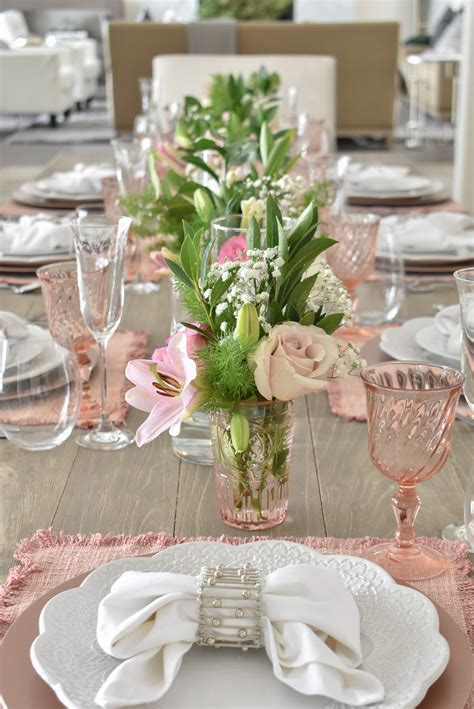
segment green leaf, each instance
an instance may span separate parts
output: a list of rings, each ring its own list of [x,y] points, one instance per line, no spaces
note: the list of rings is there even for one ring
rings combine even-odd
[[[300,215],[291,230],[288,236],[288,241],[290,248],[299,241],[300,238],[305,235],[313,224],[314,220],[314,206],[310,203]]]
[[[266,123],[262,123],[260,133],[260,154],[263,166],[265,167],[268,161],[270,153],[273,147],[274,143],[272,133],[270,129]]]
[[[180,325],[182,325],[186,328],[193,330],[197,332],[204,337],[209,340],[212,339],[211,335],[206,331],[195,325],[195,324],[182,321],[181,321]]]
[[[252,216],[247,230],[246,245],[246,249],[249,250],[260,249],[261,239],[260,228],[254,216]]]
[[[322,328],[327,334],[332,334],[340,326],[344,316],[342,313],[333,313],[326,315],[316,323],[318,327]]]
[[[164,260],[166,264],[170,271],[174,274],[176,278],[190,289],[194,289],[193,283],[181,267],[181,266],[174,261],[165,258]]]
[[[199,268],[198,254],[194,245],[192,237],[188,235],[185,236],[180,252],[180,259],[182,268],[191,281],[196,282]],[[190,226],[183,222],[183,229]]]
[[[210,301],[211,309],[214,309],[221,299],[224,294],[225,294],[232,284],[236,276],[236,271],[233,271],[227,281],[220,280],[216,281],[216,282],[212,288],[211,298]]]
[[[212,140],[204,138],[202,138],[193,144],[192,149],[193,152],[199,152],[208,150],[217,152],[222,155],[226,154],[225,153],[225,149]]]
[[[206,164],[202,159],[197,156],[193,155],[187,155],[182,158],[186,162],[192,164],[206,172],[214,178],[219,183],[219,178],[215,171]]]
[[[155,158],[154,153],[150,152],[147,157],[147,161],[148,169],[156,200],[159,199],[161,195],[160,180],[156,170]]]
[[[300,281],[291,292],[289,296],[288,303],[294,305],[300,312],[304,311],[309,296],[314,286],[318,276],[317,273]]]
[[[283,280],[279,292],[280,299],[288,296],[295,284],[292,282],[295,277],[298,281],[303,274],[313,262],[317,256],[334,243],[334,239],[318,238],[308,243],[299,250],[282,269]]]
[[[216,241],[216,235],[211,239],[210,239],[205,249],[201,263],[201,271],[200,276],[201,284],[204,284],[205,280],[207,276],[209,263],[212,250]]]
[[[282,166],[284,161],[288,154],[294,138],[295,130],[289,130],[279,141],[275,143],[269,155],[267,163],[265,167],[265,175],[271,175],[277,173]]]
[[[277,302],[274,299],[269,305],[267,312],[266,318],[269,323],[273,326],[284,321],[285,319],[281,308]]]
[[[265,248],[271,248],[277,246],[279,241],[278,230],[278,223],[283,221],[281,213],[278,206],[272,196],[270,194],[267,198],[266,207],[266,241]]]
[[[288,244],[286,234],[284,229],[280,221],[277,221],[278,237],[278,255],[286,261],[288,256]]]

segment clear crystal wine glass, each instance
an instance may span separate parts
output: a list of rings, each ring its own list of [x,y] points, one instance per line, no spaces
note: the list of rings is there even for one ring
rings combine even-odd
[[[96,428],[79,436],[77,442],[84,447],[105,450],[111,450],[123,448],[134,441],[134,433],[127,429],[119,429],[108,420],[107,409],[106,346],[121,321],[124,297],[124,251],[131,222],[130,218],[122,217],[112,225],[105,216],[81,216],[71,222],[77,259],[78,281],[81,311],[86,325],[98,344],[99,354],[99,373],[101,385],[101,400],[100,421]]]
[[[459,269],[454,274],[459,297],[461,316],[462,338],[462,353],[461,358],[462,370],[465,376],[464,391],[464,397],[470,410],[474,415],[474,268]],[[474,551],[474,461],[471,461],[471,469],[468,473],[468,483],[466,487],[464,507],[465,524],[449,524],[441,531],[444,539],[463,541]],[[470,534],[465,534],[467,529]]]
[[[144,192],[148,181],[147,162],[147,152],[140,141],[130,136],[126,136],[110,141],[114,152],[120,196],[124,197],[139,196]],[[133,226],[132,224],[131,237],[135,246],[134,252],[135,256],[135,277],[132,283],[127,284],[127,291],[139,294],[147,294],[159,291],[159,284],[151,281],[147,281],[142,278],[141,267],[142,257],[149,257],[139,237],[133,235]]]
[[[387,362],[365,368],[361,375],[366,390],[368,425],[368,443],[371,460],[378,471],[398,484],[399,488],[391,500],[397,523],[395,540],[372,547],[365,553],[366,557],[382,566],[398,580],[416,580],[434,577],[444,572],[447,564],[445,557],[439,552],[415,541],[414,523],[422,503],[416,492],[416,484],[429,479],[441,470],[449,454],[452,430],[456,409],[464,378],[460,372],[444,367],[413,362]]]
[[[3,337],[0,341],[0,430],[12,444],[31,451],[49,450],[62,444],[72,433],[79,413],[81,397],[80,375],[72,344],[64,334],[59,342],[52,336],[47,323],[38,322],[30,323],[23,321],[8,313],[11,324],[3,323]]]

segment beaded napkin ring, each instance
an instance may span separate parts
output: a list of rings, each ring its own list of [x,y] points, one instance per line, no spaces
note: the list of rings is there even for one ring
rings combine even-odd
[[[222,564],[212,567],[202,567],[200,575],[197,596],[199,607],[199,645],[210,647],[236,647],[245,651],[262,647],[261,614],[261,579],[259,570],[249,563],[245,563],[241,568],[226,567]]]

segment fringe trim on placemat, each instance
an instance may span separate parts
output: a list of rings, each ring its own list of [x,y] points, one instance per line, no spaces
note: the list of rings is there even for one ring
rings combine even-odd
[[[166,533],[157,533],[149,532],[139,535],[121,535],[108,534],[104,536],[98,533],[87,535],[80,534],[72,535],[63,532],[57,533],[51,528],[39,530],[29,539],[24,539],[18,544],[14,557],[20,564],[10,569],[6,582],[0,588],[0,638],[4,635],[10,624],[5,615],[5,610],[15,602],[31,575],[44,570],[30,558],[37,549],[56,547],[90,547],[99,546],[120,547],[130,551],[135,547],[138,555],[142,554],[144,549],[153,547],[157,552],[164,548],[192,541],[216,541],[237,545],[264,540],[285,540],[305,545],[324,553],[351,553],[359,557],[365,549],[386,540],[368,536],[361,538],[342,538],[298,537],[279,536],[270,538],[256,535],[242,538],[225,535],[217,537],[174,537]],[[427,537],[419,537],[420,541],[449,555],[454,566],[458,589],[462,597],[467,631],[470,642],[474,646],[474,580],[469,577],[471,569],[467,553],[467,547],[460,542],[453,542]],[[134,554],[123,554],[128,557]]]

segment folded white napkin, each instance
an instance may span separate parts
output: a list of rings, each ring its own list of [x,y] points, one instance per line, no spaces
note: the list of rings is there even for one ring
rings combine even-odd
[[[0,311],[0,379],[5,371],[11,367],[22,362],[25,357],[25,351],[30,354],[32,345],[26,340],[30,333],[26,322],[14,314],[8,311]],[[33,356],[36,353],[32,352]]]
[[[77,163],[72,171],[57,172],[48,177],[38,181],[35,184],[38,189],[45,192],[54,192],[63,193],[67,195],[100,195],[102,190],[101,185],[101,179],[104,177],[115,175],[115,170],[110,164],[87,164]]]
[[[356,603],[336,572],[303,564],[282,568],[268,575],[262,583],[262,626],[265,648],[277,678],[299,692],[310,695],[321,695],[356,706],[383,700],[384,688],[376,677],[358,667],[362,661],[359,613]],[[198,639],[198,625],[197,578],[189,575],[131,571],[123,574],[113,585],[110,592],[99,605],[97,632],[98,643],[106,653],[123,661],[109,674],[94,700],[102,707],[122,707],[156,701],[169,689],[178,672],[184,655]],[[218,670],[219,654],[227,650],[216,650],[215,663]]]
[[[0,221],[0,255],[21,255],[51,254],[55,252],[71,252],[73,248],[73,241],[69,218],[55,219],[43,214],[24,215],[17,221]]]
[[[474,253],[474,232],[466,228],[473,223],[473,219],[469,215],[454,213],[435,212],[429,214],[403,218],[392,216],[381,219],[380,232],[390,229],[394,230],[398,241],[404,253],[430,253],[452,251],[461,254]]]
[[[359,163],[354,163],[349,167],[348,176],[349,183],[359,190],[365,190],[373,192],[400,191],[419,188],[428,185],[430,181],[426,178],[415,175],[408,175],[410,168],[403,166],[379,165],[370,165],[366,166]]]
[[[438,331],[447,337],[446,346],[448,353],[459,357],[461,353],[461,340],[462,338],[460,306],[450,306],[438,312],[435,317],[435,325]]]

